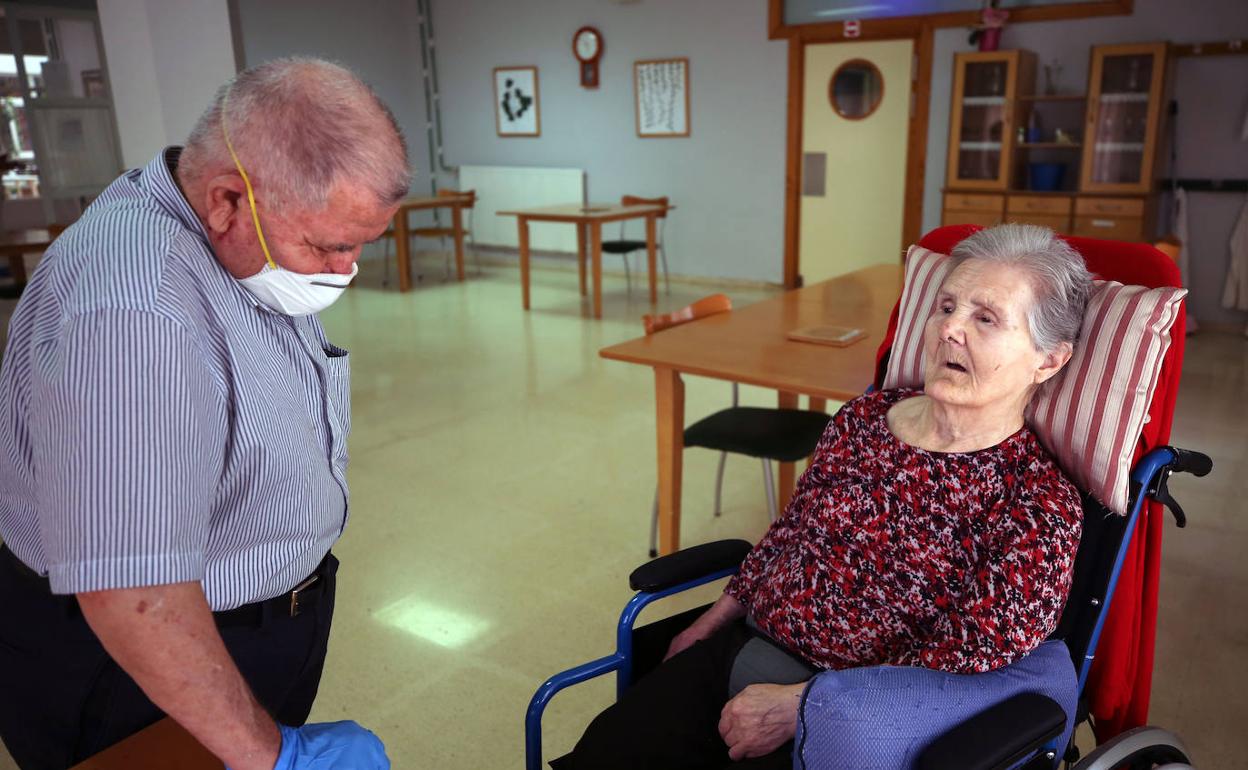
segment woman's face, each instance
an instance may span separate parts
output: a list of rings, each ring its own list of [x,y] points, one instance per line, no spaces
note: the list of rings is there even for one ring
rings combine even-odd
[[[1069,357],[1069,345],[1063,342],[1063,349],[1051,355],[1035,350],[1027,324],[1027,312],[1034,298],[1030,281],[1023,271],[1007,265],[972,259],[963,262],[947,277],[938,295],[936,307],[925,328],[924,346],[926,359],[925,392],[931,398],[950,405],[980,407],[1017,402],[1024,406],[1031,387],[1056,374]]]

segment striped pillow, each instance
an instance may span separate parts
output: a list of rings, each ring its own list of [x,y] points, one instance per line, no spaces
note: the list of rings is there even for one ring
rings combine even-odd
[[[1079,342],[1065,369],[1036,392],[1027,410],[1028,423],[1074,482],[1119,515],[1127,513],[1128,481],[1134,449],[1144,425],[1163,359],[1171,341],[1169,333],[1186,290],[1168,287],[1155,289],[1097,280],[1086,312]],[[907,256],[906,276],[895,338],[883,387],[922,387],[924,370],[922,342],[924,323],[931,314],[939,287],[949,271],[949,256],[912,246]]]

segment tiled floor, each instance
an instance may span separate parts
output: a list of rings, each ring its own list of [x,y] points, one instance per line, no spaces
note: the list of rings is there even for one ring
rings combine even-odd
[[[622,278],[606,278],[604,320],[590,321],[571,272],[535,271],[532,313],[522,313],[515,269],[492,268],[463,284],[441,284],[441,262],[426,266],[430,277],[407,296],[381,287],[379,263],[366,262],[357,287],[323,316],[332,339],[353,351],[352,520],[337,550],[343,564],[332,648],[314,720],[356,719],[381,735],[397,768],[501,768],[521,765],[523,712],[534,689],[548,674],[609,651],[615,617],[628,595],[627,573],[644,559],[654,479],[653,383],[648,369],[599,359],[597,349],[640,334],[639,316],[649,310],[639,285],[628,296]],[[1191,339],[1174,440],[1213,454],[1218,468],[1207,480],[1176,479],[1172,486],[1192,520],[1187,530],[1167,529],[1153,720],[1183,735],[1203,769],[1248,768],[1242,746],[1248,715],[1248,616],[1244,611],[1248,594],[1248,518],[1241,516],[1248,480],[1238,469],[1248,458],[1248,339],[1203,334]],[[692,449],[686,453],[684,542],[693,543],[724,537],[758,538],[767,526],[760,474],[755,461],[729,459],[722,519],[709,516],[714,455]],[[568,748],[588,719],[611,699],[613,682],[605,679],[558,695],[545,717],[548,756]],[[723,406],[730,396],[727,384],[690,378],[687,382],[689,420]],[[662,307],[679,307],[717,287],[674,283]],[[739,305],[770,295],[770,291],[726,289]],[[745,388],[746,402],[771,405],[775,394]],[[13,767],[0,750],[0,769]]]

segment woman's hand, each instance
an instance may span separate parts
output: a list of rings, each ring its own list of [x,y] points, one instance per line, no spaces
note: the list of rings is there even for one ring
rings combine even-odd
[[[744,606],[736,599],[724,592],[711,607],[692,624],[672,640],[663,660],[665,661],[686,649],[696,642],[710,636],[722,627],[732,621],[745,616],[746,612]]]
[[[673,638],[663,659],[664,662],[683,651],[694,644],[710,635],[715,630],[703,631],[696,622]]]
[[[766,755],[774,751],[795,736],[798,712],[805,683],[792,685],[758,684],[748,686],[724,706],[718,730],[729,749],[729,756],[733,761]]]

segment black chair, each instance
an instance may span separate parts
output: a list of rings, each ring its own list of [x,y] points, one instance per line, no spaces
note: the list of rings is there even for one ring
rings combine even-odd
[[[683,432],[685,447],[702,447],[720,452],[714,494],[714,516],[721,516],[722,484],[727,454],[732,453],[757,458],[762,462],[765,493],[770,520],[774,522],[779,512],[771,462],[796,462],[811,455],[831,419],[827,413],[806,410],[739,406],[739,384],[732,383],[732,406],[716,412],[689,425]],[[731,301],[724,294],[710,296],[671,314],[645,317],[646,334],[650,334],[700,318],[731,310]],[[657,557],[657,542],[659,502],[657,487],[653,503],[649,555]]]
[[[648,198],[626,195],[621,198],[621,206],[656,205],[662,206],[663,210],[658,216],[657,248],[660,256],[663,270],[665,292],[670,294],[670,287],[664,241],[664,235],[669,197]],[[617,254],[622,257],[625,269],[627,286],[631,293],[631,276],[628,255],[636,251],[645,252],[648,247],[647,240],[625,239],[625,221],[620,221],[620,237],[615,240],[604,240],[600,246],[604,253]]]

